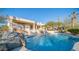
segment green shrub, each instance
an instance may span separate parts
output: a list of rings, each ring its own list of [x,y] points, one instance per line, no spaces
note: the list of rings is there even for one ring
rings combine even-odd
[[[16,19],[14,19],[11,21],[15,23],[16,21]]]
[[[69,29],[67,30],[73,34],[79,34],[79,29]]]
[[[2,30],[9,30],[9,27],[7,25],[3,25],[0,29],[0,30],[4,31]]]

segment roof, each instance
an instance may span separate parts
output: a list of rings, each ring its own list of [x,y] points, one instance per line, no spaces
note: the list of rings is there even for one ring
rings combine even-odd
[[[12,16],[9,16],[9,20],[10,19],[16,18],[14,19],[22,21],[24,22],[35,23],[38,25],[45,25],[43,23],[34,21],[29,19],[20,18]]]
[[[29,19],[25,19],[12,16],[9,16],[9,19],[11,19],[15,18],[17,20],[28,22],[35,23],[35,21]]]

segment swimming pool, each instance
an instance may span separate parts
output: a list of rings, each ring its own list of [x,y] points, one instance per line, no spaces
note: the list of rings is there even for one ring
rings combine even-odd
[[[53,33],[55,34],[50,35],[52,34],[39,35],[32,37],[30,37],[27,39],[26,46],[29,50],[36,51],[71,51],[74,44],[76,42],[79,40],[79,38],[68,34],[60,33]]]

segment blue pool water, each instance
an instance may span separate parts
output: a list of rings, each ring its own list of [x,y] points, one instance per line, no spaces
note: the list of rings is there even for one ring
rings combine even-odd
[[[79,39],[79,38],[76,37],[71,35],[59,33],[56,33],[51,35],[49,34],[43,35],[39,35],[32,37],[30,37],[27,39],[26,46],[29,50],[36,51],[68,51],[72,50],[72,48],[75,42],[77,42]]]

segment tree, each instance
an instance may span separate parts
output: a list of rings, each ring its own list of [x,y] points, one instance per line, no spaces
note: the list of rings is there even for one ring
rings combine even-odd
[[[9,30],[9,27],[7,25],[3,25],[0,29],[3,31],[5,31]]]
[[[3,25],[4,24],[5,24],[7,18],[3,16],[0,16],[0,22],[1,28],[0,26],[0,31],[3,30],[8,30],[10,28],[6,25]],[[1,24],[2,24],[2,25],[1,25]]]
[[[0,16],[0,23],[4,23],[6,19],[6,17],[2,16]]]
[[[77,15],[78,17],[78,13],[74,11],[73,13],[72,11],[71,18],[71,26],[72,28],[76,28],[77,26],[77,17],[78,19]]]
[[[12,22],[16,23],[18,21],[16,19],[12,19]]]
[[[58,17],[58,21],[56,23],[57,26],[60,27],[64,24],[62,23],[60,17]]]
[[[55,24],[55,22],[51,21],[50,21],[45,24],[45,28],[49,29],[47,30],[52,30]]]
[[[46,23],[47,28],[48,26],[52,27],[56,24],[54,23],[56,22],[50,21]]]
[[[60,27],[64,24],[61,22],[57,22],[55,23],[59,26],[57,27]]]

